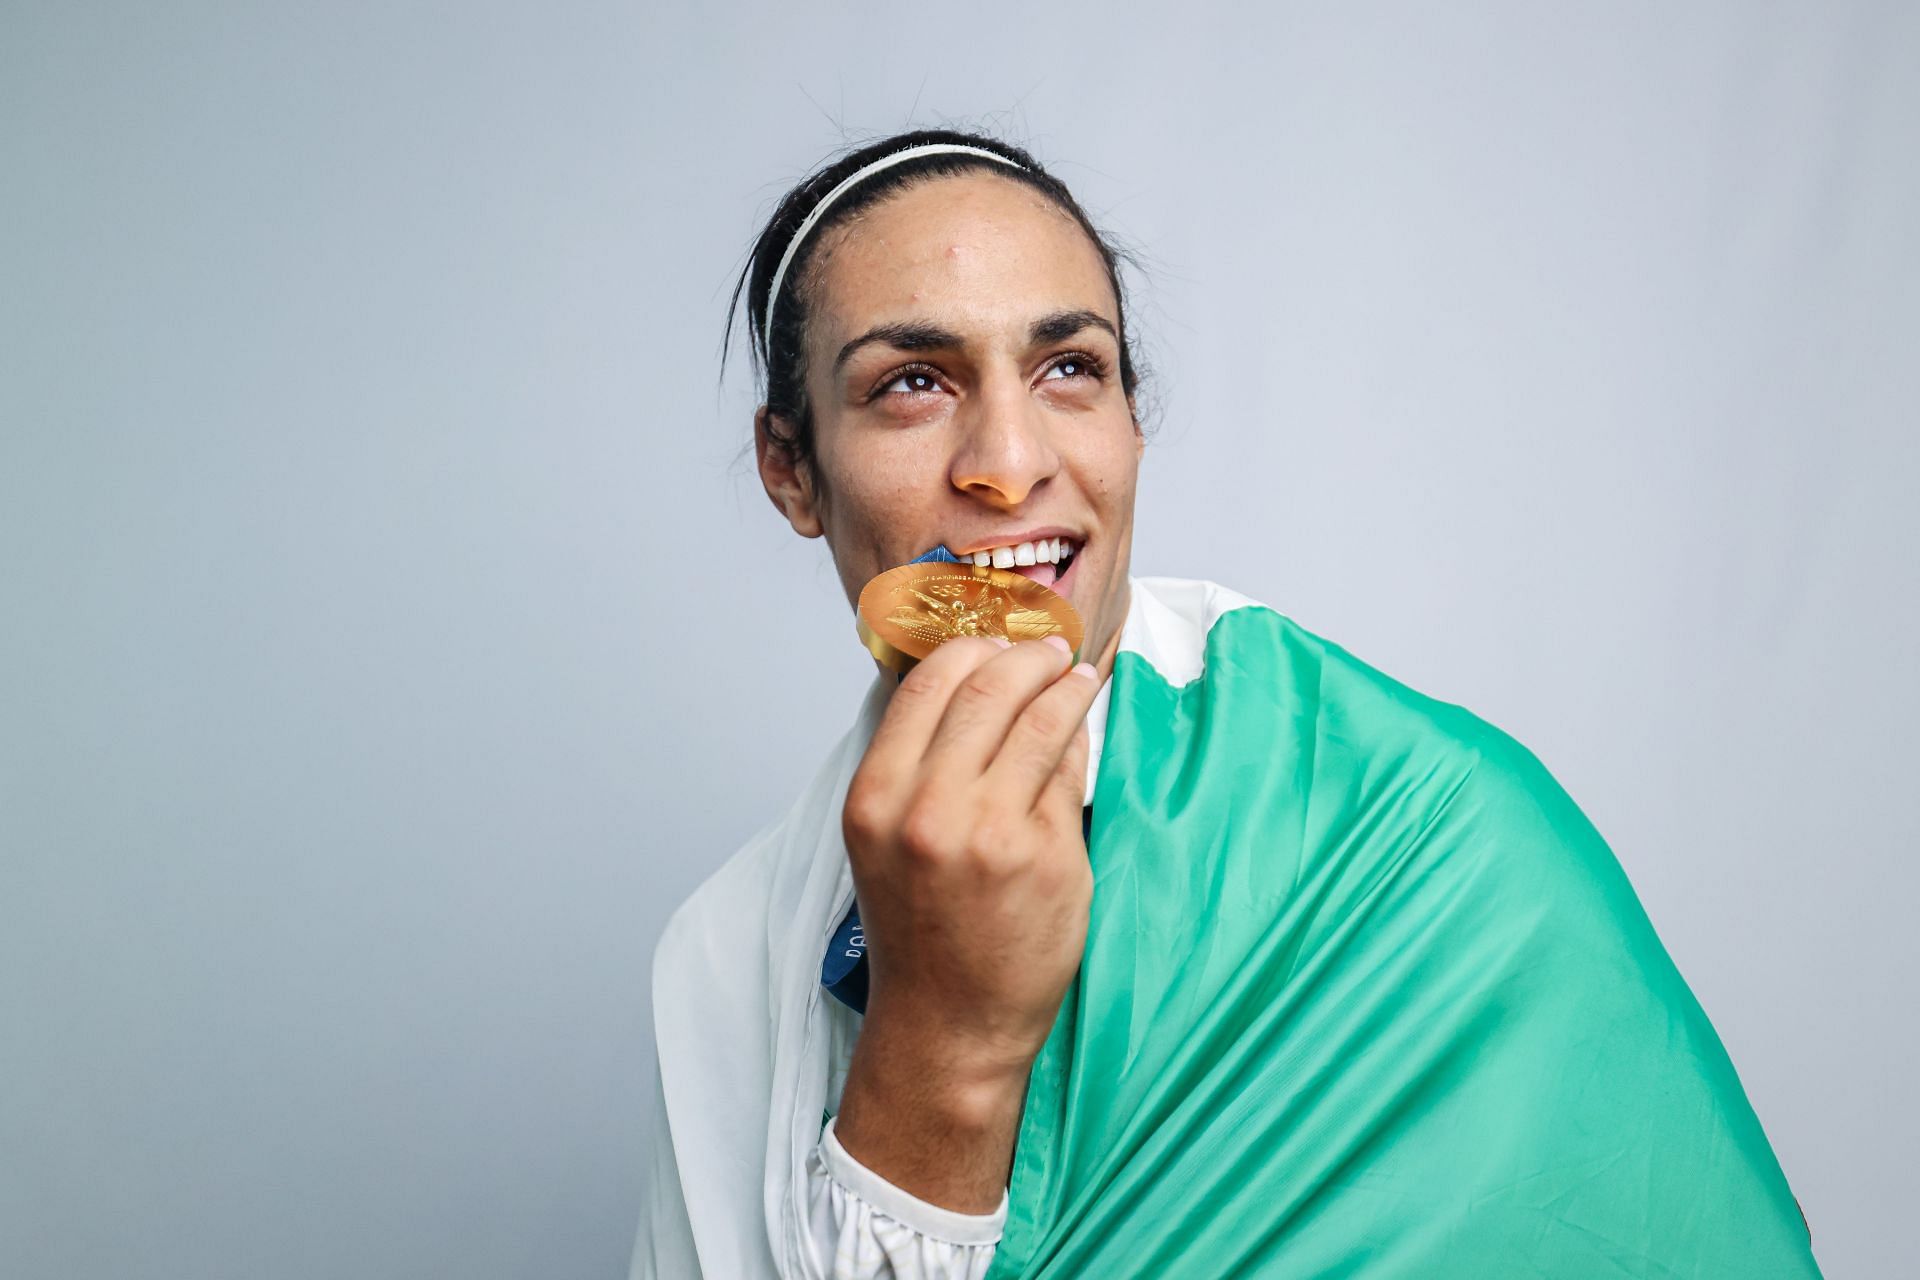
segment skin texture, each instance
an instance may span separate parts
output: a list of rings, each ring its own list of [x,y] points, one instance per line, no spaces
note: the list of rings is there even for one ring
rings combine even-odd
[[[757,461],[768,495],[799,535],[826,538],[851,608],[868,578],[943,543],[960,554],[1042,528],[1068,529],[1083,546],[1061,588],[1086,620],[1085,662],[1070,671],[1063,644],[962,639],[943,644],[898,685],[850,786],[842,821],[869,946],[870,1000],[835,1124],[840,1142],[863,1164],[919,1198],[964,1213],[992,1212],[1006,1188],[1028,1075],[1083,953],[1092,883],[1080,823],[1088,742],[1083,719],[1111,667],[1126,613],[1134,499],[1144,439],[1119,381],[1118,306],[1097,251],[1075,221],[1030,187],[972,171],[907,188],[822,236],[807,274],[806,389],[814,420],[818,468],[799,466],[773,443],[764,406],[756,418]],[[842,350],[879,326],[896,326],[889,338]],[[1080,318],[1037,334],[1035,323],[1064,314]]]

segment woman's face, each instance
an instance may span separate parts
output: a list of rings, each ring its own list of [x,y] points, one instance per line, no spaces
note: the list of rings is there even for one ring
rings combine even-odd
[[[1046,562],[1015,568],[1072,600],[1087,626],[1081,656],[1110,670],[1109,644],[1125,621],[1135,485],[1144,442],[1119,379],[1118,305],[1099,254],[1079,224],[1036,191],[999,176],[973,171],[909,187],[823,234],[811,261],[805,387],[814,415],[817,476],[794,470],[769,443],[763,414],[756,430],[760,467],[769,494],[801,535],[826,537],[850,605],[871,577],[942,544],[959,556],[1059,537],[1073,550],[1062,577]]]

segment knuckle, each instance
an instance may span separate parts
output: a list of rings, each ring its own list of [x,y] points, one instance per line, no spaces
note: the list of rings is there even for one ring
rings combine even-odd
[[[922,662],[914,667],[898,684],[890,697],[888,714],[896,714],[895,708],[916,707],[929,702],[937,702],[944,698],[947,683],[937,669],[929,669],[928,662]]]
[[[843,826],[848,836],[857,836],[863,839],[877,835],[884,828],[884,818],[880,798],[868,787],[851,787],[848,792],[843,808]]]
[[[960,687],[954,690],[954,697],[977,700],[986,699],[995,699],[1006,686],[1006,669],[990,663],[977,666],[960,681]]]
[[[1068,750],[1062,755],[1056,767],[1056,772],[1064,779],[1080,779],[1084,781],[1087,762],[1087,751],[1083,748],[1076,750],[1070,745]]]
[[[1000,699],[998,682],[980,673],[975,673],[960,683],[953,693],[951,702],[963,715],[973,715],[987,708]]]
[[[1070,762],[1074,771],[1084,775],[1091,753],[1086,736],[1082,733],[1069,747],[1065,756],[1065,762]]]
[[[1046,847],[1050,849],[1063,846],[1069,830],[1065,805],[1060,804],[1050,804],[1036,807],[1036,820]],[[1077,817],[1072,834],[1078,835]]]
[[[909,856],[921,861],[934,862],[947,860],[952,844],[951,824],[944,813],[925,803],[912,805],[903,817],[899,829],[899,839],[902,850]]]
[[[982,869],[998,866],[1008,858],[1012,846],[1008,832],[1008,825],[1002,816],[994,813],[984,813],[977,818],[969,835],[967,849],[969,860]]]
[[[1002,883],[1009,880],[1020,864],[1003,850],[978,849],[969,852],[965,864],[969,873],[975,880],[991,885]]]
[[[1029,728],[1038,736],[1048,739],[1055,738],[1066,729],[1068,722],[1066,714],[1049,702],[1043,700],[1034,702],[1024,715]]]

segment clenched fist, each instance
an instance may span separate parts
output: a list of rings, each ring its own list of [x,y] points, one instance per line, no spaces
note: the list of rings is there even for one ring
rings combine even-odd
[[[1088,744],[1084,720],[1100,686],[1093,665],[1071,668],[1065,642],[962,638],[943,643],[899,684],[848,787],[843,820],[871,969],[867,1010],[835,1129],[854,1158],[920,1197],[966,1212],[988,1212],[1000,1201],[1030,1064],[1045,1041],[1083,952],[1093,885],[1081,826]]]

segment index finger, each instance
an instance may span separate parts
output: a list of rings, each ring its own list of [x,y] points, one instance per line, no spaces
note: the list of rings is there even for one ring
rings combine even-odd
[[[946,640],[912,668],[894,690],[869,743],[862,768],[887,783],[899,782],[902,776],[917,771],[957,687],[979,667],[1004,650],[1005,645],[985,636],[964,636]]]
[[[1005,793],[1032,809],[1057,776],[1062,759],[1068,754],[1098,695],[1103,682],[1092,663],[1083,662],[1058,675],[1050,685],[1030,701],[1011,728],[986,774],[996,794]]]

